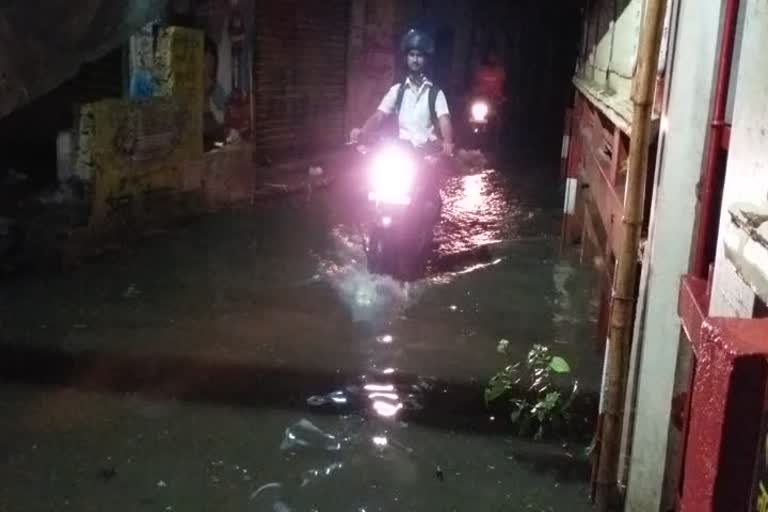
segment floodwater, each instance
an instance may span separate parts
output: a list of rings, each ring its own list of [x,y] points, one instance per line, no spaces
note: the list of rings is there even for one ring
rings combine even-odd
[[[560,202],[556,170],[521,164],[451,177],[444,187],[445,214],[436,232],[436,254],[424,279],[407,284],[367,273],[358,226],[361,209],[354,175],[343,174],[329,191],[263,205],[249,211],[220,213],[161,235],[130,250],[64,275],[19,278],[0,289],[0,377],[4,381],[0,394],[0,511],[267,511],[271,512],[476,511],[587,511],[589,466],[585,452],[599,375],[599,361],[593,346],[595,307],[591,275],[570,255],[560,254],[558,235]],[[523,359],[534,343],[544,344],[568,361],[585,397],[584,416],[572,435],[538,441],[517,435],[507,420],[485,409],[482,391],[489,377],[509,363],[495,348],[501,338],[509,340],[512,359]],[[491,249],[482,259],[459,257],[480,247]]]

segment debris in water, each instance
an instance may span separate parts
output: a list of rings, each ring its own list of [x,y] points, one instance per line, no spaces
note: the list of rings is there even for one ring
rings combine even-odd
[[[348,404],[348,399],[342,391],[336,391],[324,396],[317,395],[309,397],[307,400],[307,404],[314,407],[318,407],[329,404],[339,406]]]
[[[165,481],[161,480],[157,482],[157,487],[161,488],[165,488],[169,486],[168,485]]]
[[[280,446],[280,450],[286,450],[293,449],[297,447],[321,447],[326,450],[331,451],[339,451],[341,448],[341,444],[334,436],[323,431],[316,426],[311,421],[303,419],[292,426],[287,428],[285,432],[284,438]]]
[[[275,482],[265,484],[260,487],[250,495],[250,500],[254,500],[257,497],[263,492],[270,489],[282,489],[282,484]]]
[[[321,406],[326,404],[326,402],[325,397],[319,396],[313,396],[307,399],[307,401],[308,405],[313,406]]]
[[[270,490],[274,490],[276,494],[274,497],[268,497],[266,502],[272,502],[271,508],[272,512],[291,512],[290,507],[280,499],[280,492],[282,489],[282,484],[275,482],[271,482],[260,487],[250,495],[250,501],[254,501],[263,493]],[[266,505],[262,498],[259,502],[258,510],[267,510],[264,506]]]

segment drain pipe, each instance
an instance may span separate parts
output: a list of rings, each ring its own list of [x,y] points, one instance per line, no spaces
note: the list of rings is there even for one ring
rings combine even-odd
[[[700,200],[694,250],[693,273],[701,279],[709,279],[710,254],[713,241],[711,236],[713,225],[717,220],[715,216],[717,206],[715,202],[718,192],[718,184],[721,179],[719,165],[722,152],[721,144],[727,124],[725,119],[727,106],[733,55],[736,36],[740,0],[727,0],[725,11],[718,62],[717,78],[710,131],[707,143],[705,164],[700,182]]]
[[[632,90],[633,114],[624,205],[623,231],[618,256],[612,301],[609,340],[606,348],[604,394],[603,427],[596,481],[595,504],[599,512],[607,512],[618,496],[618,464],[620,451],[623,402],[626,376],[627,356],[635,298],[635,286],[637,274],[639,241],[644,217],[644,196],[648,162],[648,152],[651,136],[651,119],[660,45],[666,11],[666,0],[647,0],[646,9],[640,36],[637,64]]]

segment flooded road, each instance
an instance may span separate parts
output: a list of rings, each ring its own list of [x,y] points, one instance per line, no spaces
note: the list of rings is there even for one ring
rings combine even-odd
[[[507,421],[487,411],[482,395],[487,380],[509,362],[496,351],[500,339],[509,340],[509,357],[523,359],[534,344],[543,344],[568,361],[588,404],[598,388],[600,362],[592,346],[595,316],[592,276],[571,257],[560,254],[558,235],[560,201],[553,173],[512,167],[503,172],[485,171],[451,178],[444,188],[445,212],[436,233],[436,254],[428,277],[408,285],[367,273],[358,225],[361,208],[353,176],[345,175],[327,192],[264,205],[252,211],[217,214],[152,240],[126,253],[64,275],[42,278],[23,277],[0,290],[1,345],[0,350],[0,477],[4,483],[0,511],[89,510],[264,511],[530,511],[589,510],[583,432],[566,440],[536,441],[515,435]],[[487,246],[491,257],[475,261],[452,256]]]

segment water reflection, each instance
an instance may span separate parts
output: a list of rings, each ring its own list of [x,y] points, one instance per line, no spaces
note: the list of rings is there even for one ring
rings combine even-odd
[[[394,404],[387,402],[379,400],[375,400],[373,403],[373,408],[376,413],[380,416],[384,418],[391,418],[397,415],[399,411],[403,408],[403,404],[401,403]]]
[[[436,234],[440,244],[439,251],[442,255],[472,250],[483,245],[497,243],[503,239],[505,226],[509,216],[515,213],[503,192],[503,187],[498,186],[497,181],[501,179],[495,171],[489,170],[481,173],[449,179],[443,191],[443,222],[438,226]]]
[[[460,211],[466,214],[475,214],[480,210],[484,203],[484,197],[483,193],[486,185],[483,173],[477,175],[467,176],[461,179],[460,195],[458,200],[453,203],[455,211]]]

